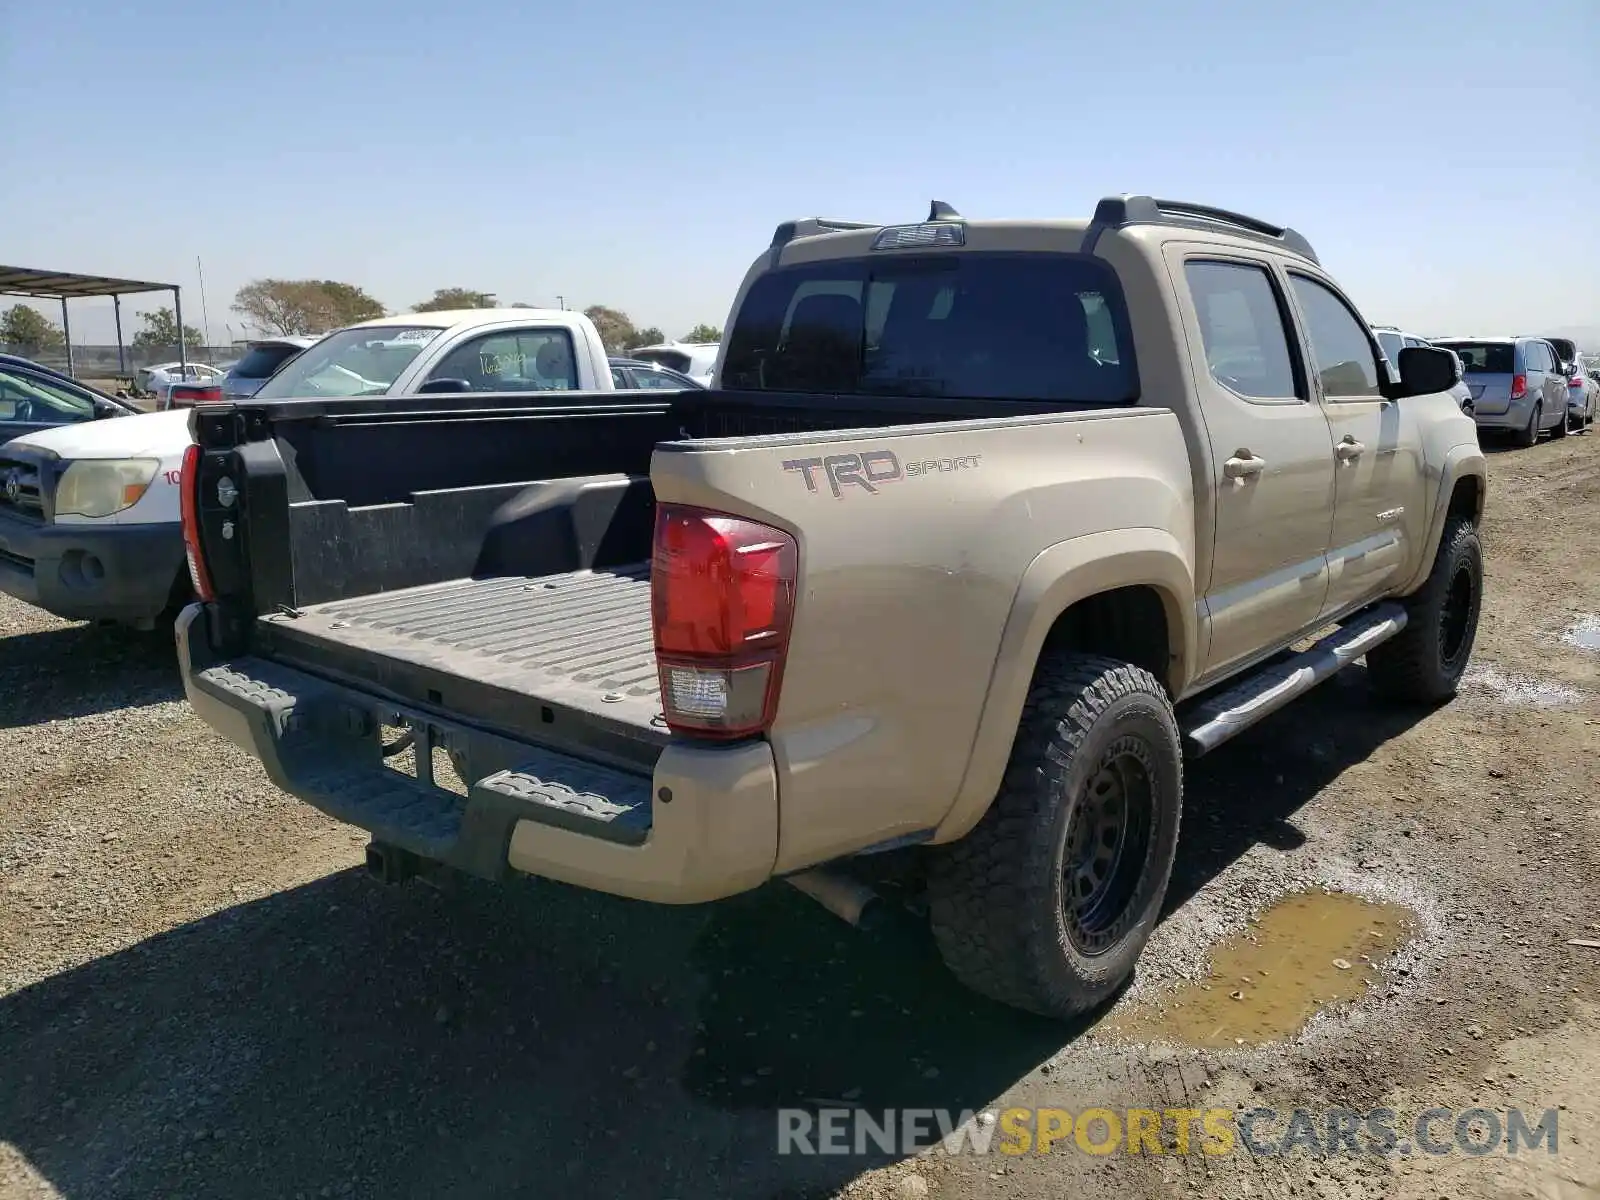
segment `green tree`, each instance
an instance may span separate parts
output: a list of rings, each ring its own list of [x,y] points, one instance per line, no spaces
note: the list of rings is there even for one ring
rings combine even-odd
[[[431,298],[413,306],[412,311],[420,313],[464,309],[488,309],[498,307],[495,294],[466,288],[453,287],[437,289]]]
[[[18,303],[0,315],[0,344],[17,348],[28,354],[33,354],[43,349],[64,345],[64,337],[61,329],[33,307]]]
[[[688,343],[705,344],[721,343],[723,332],[720,327],[702,323],[694,327],[682,340]]]
[[[584,310],[584,314],[595,326],[605,348],[613,353],[643,343],[636,341],[638,333],[631,320],[625,313],[602,305],[594,305]]]
[[[632,349],[665,341],[663,332],[657,327],[637,328],[627,313],[601,305],[596,305],[585,309],[584,313],[594,324],[606,349],[613,354]]]
[[[287,280],[267,278],[253,281],[238,290],[232,308],[258,327],[278,334],[314,334],[385,315],[382,304],[356,285],[330,280]]]
[[[322,331],[384,316],[386,312],[384,306],[375,298],[356,285],[330,280],[320,280],[315,283],[323,298],[323,313],[327,322]]]
[[[162,308],[141,314],[142,328],[133,336],[132,345],[136,348],[176,348],[179,344],[178,325],[172,308]],[[204,337],[200,331],[186,324],[183,328],[183,339],[187,347],[201,347],[204,343]]]

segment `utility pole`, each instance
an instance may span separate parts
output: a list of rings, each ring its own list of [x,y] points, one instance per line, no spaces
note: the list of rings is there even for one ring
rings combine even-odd
[[[212,342],[209,329],[209,320],[201,258],[197,256],[196,261],[199,286],[202,304],[202,325],[208,352]]]

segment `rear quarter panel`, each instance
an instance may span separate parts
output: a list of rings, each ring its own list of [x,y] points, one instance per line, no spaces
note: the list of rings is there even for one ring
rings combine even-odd
[[[1126,533],[1138,550],[1117,568],[1115,542],[1103,542],[1086,563],[1068,552],[1051,569],[1082,568],[1081,579],[1110,584],[1153,581],[1118,577],[1119,568],[1159,577],[1178,588],[1192,578],[1194,515],[1186,445],[1175,416],[1167,410],[1125,409],[660,446],[651,467],[656,498],[736,513],[789,530],[800,544],[800,575],[795,619],[772,742],[779,775],[780,831],[777,872],[786,872],[900,837],[933,836],[962,790],[981,724],[992,729],[988,759],[1003,764],[1034,662],[1027,657],[1073,589],[1034,570],[1046,552],[1107,531]],[[1192,615],[1192,595],[1175,598],[1172,611]]]

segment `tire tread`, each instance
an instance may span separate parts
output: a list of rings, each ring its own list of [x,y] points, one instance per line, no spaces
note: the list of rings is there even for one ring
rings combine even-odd
[[[1457,557],[1479,543],[1475,523],[1464,517],[1455,517],[1446,525],[1430,576],[1407,604],[1409,621],[1405,630],[1371,652],[1367,658],[1369,676],[1379,691],[1396,700],[1419,703],[1437,703],[1454,697],[1460,678],[1445,680],[1440,674],[1436,638],[1437,611],[1444,599]],[[1476,585],[1481,599],[1482,591],[1481,567]],[[1476,550],[1481,565],[1481,547]]]
[[[1108,707],[1120,698],[1136,694],[1160,700],[1160,709],[1175,747],[1180,745],[1177,724],[1160,683],[1147,671],[1114,658],[1074,652],[1054,652],[1040,661],[1024,707],[1012,753],[998,794],[983,818],[964,838],[941,849],[930,868],[929,901],[935,939],[948,968],[966,986],[1001,1003],[1043,1015],[1063,1018],[1093,1007],[1121,982],[1120,978],[1073,995],[1045,980],[1035,957],[1044,932],[1029,925],[1041,910],[1054,909],[1054,845],[1045,834],[1053,816],[1051,796],[1063,790],[1071,763]],[[1178,800],[1181,807],[1181,751]]]

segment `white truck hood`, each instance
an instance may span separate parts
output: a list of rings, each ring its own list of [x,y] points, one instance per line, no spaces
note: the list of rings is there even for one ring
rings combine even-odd
[[[161,412],[80,422],[16,437],[10,444],[35,448],[56,454],[62,459],[165,458],[181,454],[190,441],[187,408]]]

